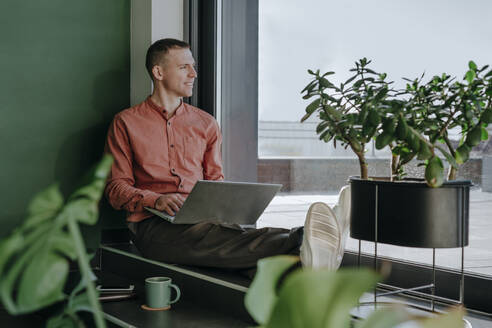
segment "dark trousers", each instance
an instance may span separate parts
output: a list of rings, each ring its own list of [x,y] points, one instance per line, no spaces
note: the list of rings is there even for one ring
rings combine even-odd
[[[148,258],[168,263],[230,269],[250,269],[256,267],[257,261],[262,258],[282,254],[291,254],[298,255],[303,233],[303,227],[290,230],[279,228],[243,228],[238,225],[218,224],[206,222],[192,225],[186,224],[172,224],[158,217],[151,217],[138,223],[135,228],[134,243],[141,253]]]

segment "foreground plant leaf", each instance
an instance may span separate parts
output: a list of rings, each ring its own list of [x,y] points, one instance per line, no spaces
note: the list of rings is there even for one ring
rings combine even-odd
[[[35,196],[29,206],[28,215],[22,226],[17,229],[8,237],[0,242],[0,296],[5,309],[11,314],[21,314],[35,311],[67,298],[63,291],[68,273],[68,259],[77,259],[83,278],[84,284],[77,287],[75,293],[71,295],[67,312],[49,321],[48,326],[61,327],[73,324],[79,327],[82,322],[78,320],[76,312],[81,310],[92,311],[96,327],[105,327],[100,306],[92,280],[93,274],[89,266],[85,246],[77,223],[95,224],[98,217],[98,204],[103,192],[105,180],[112,164],[112,156],[106,155],[102,160],[86,177],[86,183],[72,194],[67,204],[63,205],[63,198],[56,184],[52,185]]]
[[[335,327],[340,328],[349,327],[350,321],[349,311],[357,304],[361,295],[375,285],[380,278],[375,272],[365,269],[358,270],[350,269],[342,269],[336,272],[325,270],[308,270],[304,269],[295,272],[288,276],[279,293],[278,298],[269,321],[264,327],[271,328],[299,328],[303,327],[316,328]]]
[[[277,300],[277,285],[280,279],[286,270],[299,261],[298,256],[276,256],[258,260],[257,272],[253,281],[251,284],[245,297],[245,306],[249,313],[257,323],[264,324],[266,323]]]
[[[69,266],[67,261],[63,258],[52,253],[47,253],[36,257],[29,263],[24,272],[20,281],[17,301],[20,311],[25,312],[36,310],[64,299],[63,289],[68,273]]]
[[[42,222],[56,216],[59,211],[63,206],[64,200],[59,188],[58,184],[53,184],[47,188],[36,195],[30,203],[28,207],[28,214],[27,218],[24,222],[23,227],[25,229],[37,226]]]

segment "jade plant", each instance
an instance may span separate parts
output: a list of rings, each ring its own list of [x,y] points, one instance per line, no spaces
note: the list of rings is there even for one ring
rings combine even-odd
[[[377,149],[390,148],[392,154],[391,165],[391,180],[400,180],[405,176],[404,165],[415,159],[425,166],[425,180],[430,187],[439,187],[444,181],[444,167],[441,157],[449,163],[448,180],[455,180],[458,167],[467,161],[472,147],[476,146],[480,141],[488,138],[486,127],[492,120],[492,70],[487,71],[488,65],[479,69],[473,61],[469,61],[469,68],[464,77],[463,82],[458,82],[445,73],[440,76],[435,76],[426,83],[422,83],[424,76],[409,81],[405,90],[394,89],[391,82],[386,80],[387,75],[368,68],[370,61],[364,58],[355,63],[355,67],[349,70],[356,73],[338,87],[327,78],[335,72],[324,73],[308,71],[315,78],[300,92],[305,94],[304,99],[314,98],[307,107],[301,123],[317,111],[320,121],[316,130],[320,139],[326,142],[340,140],[343,146],[351,148],[359,160],[362,179],[367,179],[367,162],[365,158],[365,145],[373,138]],[[458,129],[462,140],[457,144],[453,144],[448,136],[451,129]]]
[[[96,223],[98,218],[98,204],[104,188],[106,178],[112,163],[112,156],[106,155],[102,160],[87,176],[87,183],[75,191],[65,202],[57,184],[54,184],[37,194],[29,204],[25,221],[6,238],[0,242],[0,298],[6,310],[13,315],[30,313],[59,302],[64,302],[64,311],[46,322],[48,327],[81,327],[81,322],[77,315],[78,311],[91,311],[97,328],[106,326],[93,282],[95,276],[90,267],[88,257],[79,226],[80,223],[92,225]],[[68,295],[64,293],[65,283],[68,277],[70,261],[77,261],[81,275],[81,281]]]
[[[245,307],[254,320],[263,328],[289,328],[302,327],[319,328],[334,327],[341,328],[354,326],[350,311],[356,307],[360,298],[364,292],[372,290],[380,278],[378,274],[367,269],[343,269],[336,271],[317,269],[299,268],[297,264],[299,257],[283,255],[263,259],[258,262],[258,271],[245,297]],[[375,311],[366,319],[354,323],[356,328],[385,328],[396,327],[403,323],[413,322],[412,327],[429,328],[462,328],[464,311],[462,308],[455,309],[445,315],[427,316],[420,316],[400,305],[396,304],[392,306],[386,306]],[[292,270],[293,266],[298,268]]]
[[[307,70],[314,78],[300,93],[306,92],[302,99],[314,98],[306,108],[306,113],[300,121],[304,123],[313,113],[318,112],[321,122],[317,127],[316,132],[320,135],[319,138],[325,142],[333,141],[335,147],[338,140],[345,148],[350,147],[357,157],[360,165],[360,174],[362,179],[368,179],[368,166],[365,154],[365,147],[375,135],[383,117],[388,109],[387,99],[390,95],[390,88],[391,82],[386,81],[386,74],[380,74],[367,67],[371,62],[363,57],[350,71],[354,72],[353,76],[338,86],[331,82],[328,77],[336,73],[331,71],[323,74],[318,71]]]
[[[492,69],[487,72],[488,65],[479,69],[472,60],[468,64],[468,70],[461,81],[455,81],[456,79],[445,73],[440,76],[434,76],[426,84],[422,83],[422,78],[408,81],[407,88],[413,113],[408,113],[408,117],[413,116],[411,120],[414,128],[426,137],[431,146],[431,150],[437,147],[449,162],[448,180],[455,180],[459,166],[465,163],[469,158],[471,149],[489,138],[486,128],[492,121]],[[453,143],[448,136],[451,129],[456,130],[461,137],[459,143]]]

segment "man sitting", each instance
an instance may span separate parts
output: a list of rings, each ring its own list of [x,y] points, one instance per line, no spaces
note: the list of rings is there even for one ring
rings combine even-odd
[[[114,161],[105,191],[110,204],[116,209],[124,209],[128,212],[127,220],[136,246],[145,257],[169,263],[244,270],[255,268],[259,258],[282,254],[300,254],[305,265],[338,269],[343,251],[341,245],[341,229],[332,210],[324,203],[313,204],[308,213],[305,226],[290,230],[278,228],[246,229],[239,226],[206,222],[191,225],[185,224],[172,224],[144,210],[144,205],[173,215],[179,210],[197,180],[224,180],[221,161],[221,134],[217,123],[213,117],[204,111],[183,102],[182,98],[191,96],[194,81],[197,77],[194,60],[188,44],[182,41],[171,39],[162,39],[149,46],[146,57],[146,67],[154,85],[153,93],[143,102],[116,114],[108,132],[106,150],[113,155]]]

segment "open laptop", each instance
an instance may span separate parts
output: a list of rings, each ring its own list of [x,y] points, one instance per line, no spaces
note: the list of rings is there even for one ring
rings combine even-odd
[[[282,185],[278,184],[251,183],[241,182],[215,181],[199,180],[191,191],[180,210],[173,216],[149,207],[145,207],[146,210],[174,224],[192,224],[206,221],[210,221],[226,223],[234,223],[242,225],[254,225],[258,219],[278,191]]]

